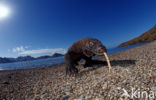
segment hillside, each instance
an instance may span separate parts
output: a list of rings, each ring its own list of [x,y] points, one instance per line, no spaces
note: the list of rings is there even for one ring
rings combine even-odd
[[[60,57],[65,55],[62,54],[56,53],[52,55],[51,58]]]
[[[126,42],[120,44],[118,47],[121,47],[130,45],[142,43],[151,41],[156,40],[156,24],[154,27],[149,30],[138,37],[135,38]]]

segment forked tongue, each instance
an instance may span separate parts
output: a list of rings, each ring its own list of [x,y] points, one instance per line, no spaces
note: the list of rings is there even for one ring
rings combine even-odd
[[[110,61],[106,52],[104,52],[104,55],[106,59],[109,69],[109,73],[111,69],[111,66]]]

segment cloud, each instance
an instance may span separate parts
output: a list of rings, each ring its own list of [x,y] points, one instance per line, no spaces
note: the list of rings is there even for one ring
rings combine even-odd
[[[15,48],[14,49],[13,47],[12,52],[17,53],[19,54],[17,55],[27,55],[40,54],[44,54],[48,53],[52,54],[57,53],[65,54],[66,52],[66,50],[62,48],[58,48],[48,49],[43,49],[29,50],[25,50],[29,48],[28,46],[20,46]]]
[[[28,46],[18,46],[20,47],[13,48],[12,51],[15,52],[21,52],[25,51],[26,48],[28,48]]]
[[[19,54],[22,55],[27,55],[38,54],[49,53],[53,54],[56,53],[60,53],[64,54],[66,51],[66,50],[62,48],[48,49],[44,49],[30,50],[23,50],[21,47],[20,49],[19,52],[20,50]]]

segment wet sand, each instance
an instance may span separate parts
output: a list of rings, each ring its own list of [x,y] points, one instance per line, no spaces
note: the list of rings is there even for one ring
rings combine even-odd
[[[72,99],[89,100],[117,100],[121,98],[130,98],[132,99],[131,92],[132,88],[141,92],[146,90],[148,99],[151,91],[155,92],[154,98],[156,99],[156,41],[147,44],[121,52],[109,55],[111,61],[112,69],[110,74],[108,71],[108,67],[103,56],[96,59],[93,66],[88,66],[87,68],[83,68],[83,63],[76,67],[79,69],[79,74],[75,77],[70,77],[65,75],[65,65],[63,64],[52,66],[40,68],[26,69],[20,70],[0,71],[0,100],[58,100],[74,100]],[[129,97],[124,96],[122,97],[123,89],[125,89],[129,93]],[[140,99],[138,94],[135,98]],[[146,96],[142,97],[143,100]]]

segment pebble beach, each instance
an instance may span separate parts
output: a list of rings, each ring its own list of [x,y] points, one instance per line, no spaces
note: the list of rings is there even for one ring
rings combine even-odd
[[[135,99],[140,100],[146,100],[150,99],[152,100],[156,100],[156,41],[137,47],[124,51],[109,55],[109,57],[111,62],[112,68],[111,72],[109,73],[107,64],[104,57],[102,56],[95,59],[94,60],[104,63],[98,63],[91,66],[86,67],[88,68],[83,68],[83,62],[79,62],[81,63],[77,67],[79,71],[78,75],[74,76],[65,76],[65,64],[60,64],[52,66],[47,67],[27,69],[15,70],[8,70],[0,71],[0,100],[75,100],[116,100],[131,100]]]

